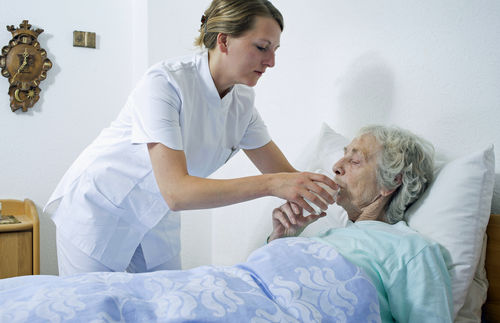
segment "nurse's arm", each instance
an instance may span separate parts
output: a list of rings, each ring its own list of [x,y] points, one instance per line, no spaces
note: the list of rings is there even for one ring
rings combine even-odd
[[[330,203],[333,203],[333,199],[326,190],[313,181],[319,181],[324,182],[335,188],[336,184],[324,175],[306,172],[300,173],[277,173],[231,179],[208,179],[188,175],[185,155],[183,151],[171,149],[160,143],[149,143],[148,148],[155,177],[162,195],[171,210],[176,211],[181,210],[211,208],[233,204],[265,196],[275,196],[294,202],[311,213],[315,211],[304,201],[304,197],[324,209],[328,206],[311,192],[317,193]]]
[[[249,149],[243,150],[252,162],[263,174],[283,172],[297,172],[297,170],[291,165],[277,145],[272,141],[261,147],[254,149]]]

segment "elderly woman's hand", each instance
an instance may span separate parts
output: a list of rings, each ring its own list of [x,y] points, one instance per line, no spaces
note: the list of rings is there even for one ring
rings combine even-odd
[[[319,214],[311,214],[307,216],[302,215],[303,211],[301,207],[292,202],[288,202],[273,210],[272,217],[273,227],[273,231],[269,237],[268,242],[277,238],[297,236],[310,224],[322,217],[326,215],[325,211]]]

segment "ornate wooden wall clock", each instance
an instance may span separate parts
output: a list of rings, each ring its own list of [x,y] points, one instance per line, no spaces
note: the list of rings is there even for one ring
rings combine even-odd
[[[31,30],[31,26],[26,19],[19,25],[20,29],[13,26],[7,26],[7,30],[11,32],[13,37],[10,41],[8,45],[3,47],[0,56],[0,62],[1,74],[8,79],[10,85],[8,93],[10,96],[10,105],[13,112],[20,108],[25,112],[35,104],[39,99],[40,90],[39,86],[40,82],[46,78],[47,72],[52,66],[51,61],[47,58],[47,54],[45,50],[41,48],[37,38],[43,31],[43,29],[38,29]]]

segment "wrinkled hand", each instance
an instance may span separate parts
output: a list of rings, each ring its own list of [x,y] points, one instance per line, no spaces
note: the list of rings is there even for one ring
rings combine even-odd
[[[305,218],[302,214],[303,209],[293,202],[288,202],[273,210],[272,216],[273,230],[269,238],[269,241],[279,238],[286,237],[291,237],[298,236],[308,225],[325,216],[325,212],[320,213],[319,215],[311,214]]]
[[[322,183],[328,186],[333,190],[337,190],[338,188],[337,184],[331,179],[325,175],[308,172],[299,172],[295,173],[279,173],[274,175],[274,183],[272,191],[272,195],[294,203],[311,213],[314,213],[314,209],[303,199],[307,199],[318,206],[323,210],[327,209],[328,205],[323,202],[316,194],[322,197],[327,202],[332,205],[335,201],[334,198],[324,189],[318,183]]]

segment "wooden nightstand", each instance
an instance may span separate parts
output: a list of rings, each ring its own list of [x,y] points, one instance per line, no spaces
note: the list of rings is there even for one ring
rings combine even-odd
[[[21,223],[11,224],[0,224],[0,279],[16,276],[29,275],[40,274],[39,229],[39,220],[35,205],[31,200],[27,199],[23,201],[9,199],[1,200],[2,206],[2,216],[13,215]]]

